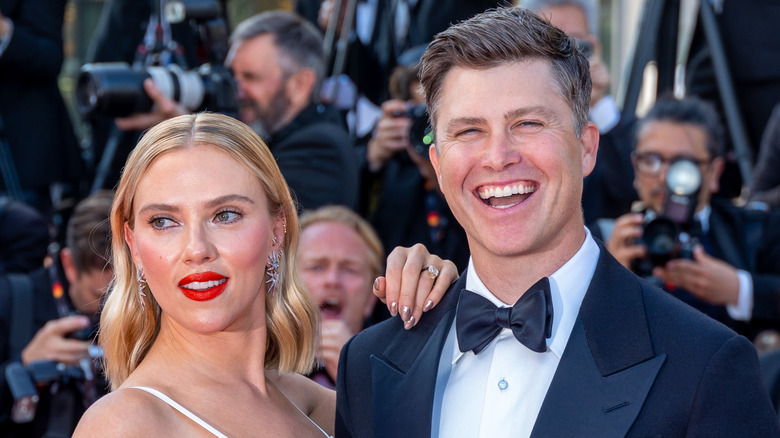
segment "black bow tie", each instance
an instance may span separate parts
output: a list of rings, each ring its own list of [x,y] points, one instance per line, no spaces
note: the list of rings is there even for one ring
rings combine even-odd
[[[550,289],[549,280],[546,276],[528,289],[512,307],[497,307],[485,298],[468,290],[464,290],[459,297],[456,312],[456,329],[459,348],[463,353],[472,350],[478,355],[499,333],[504,328],[511,328],[514,335],[523,345],[536,352],[543,352],[547,350],[546,338],[550,337],[553,317],[553,310]]]

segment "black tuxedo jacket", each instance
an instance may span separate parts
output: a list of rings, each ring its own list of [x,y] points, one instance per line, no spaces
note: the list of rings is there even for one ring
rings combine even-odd
[[[632,204],[638,197],[633,185],[634,175],[631,159],[632,132],[635,122],[633,118],[624,117],[609,131],[600,135],[596,164],[591,174],[584,178],[583,185],[582,204],[586,225],[600,218],[616,218],[629,212]]]
[[[569,340],[532,432],[532,437],[614,437],[633,436],[767,437],[780,436],[780,429],[763,385],[755,351],[747,339],[673,298],[626,270],[601,246],[601,256]],[[451,326],[458,297],[466,283],[463,275],[437,307],[425,314],[417,326],[408,331],[403,329],[400,318],[394,318],[357,334],[342,350],[338,378],[337,436],[370,437],[430,437],[433,398],[439,360],[445,337]]]

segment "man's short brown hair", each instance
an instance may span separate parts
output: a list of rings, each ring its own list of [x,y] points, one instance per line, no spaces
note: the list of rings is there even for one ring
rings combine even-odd
[[[486,11],[451,27],[436,35],[421,58],[421,82],[434,129],[443,81],[450,70],[456,67],[481,70],[511,63],[533,60],[549,61],[554,77],[556,89],[569,104],[573,112],[576,132],[578,137],[588,122],[588,111],[592,84],[588,61],[584,55],[578,50],[574,39],[535,14],[521,7],[505,7]]]

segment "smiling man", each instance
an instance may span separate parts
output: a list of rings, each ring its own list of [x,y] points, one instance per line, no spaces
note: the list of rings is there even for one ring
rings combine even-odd
[[[761,381],[756,354],[749,341],[644,282],[621,266],[586,230],[580,205],[584,177],[593,170],[598,147],[598,129],[587,119],[591,85],[588,62],[571,37],[523,8],[503,8],[482,13],[437,35],[422,57],[421,79],[435,134],[435,144],[429,155],[449,206],[466,232],[471,253],[470,265],[438,305],[416,324],[403,325],[407,315],[367,328],[342,349],[338,378],[337,436],[413,437],[688,436],[779,436],[778,424]]]

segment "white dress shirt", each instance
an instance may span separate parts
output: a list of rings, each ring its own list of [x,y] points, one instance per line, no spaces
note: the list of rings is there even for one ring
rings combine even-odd
[[[573,328],[580,306],[596,267],[600,250],[586,228],[587,235],[583,244],[576,254],[549,278],[553,305],[552,336],[547,340],[548,350],[542,353],[533,352],[515,339],[510,328],[504,329],[478,356],[471,351],[462,354],[459,350],[454,320],[442,351],[435,390],[432,426],[432,437],[477,437],[490,438],[530,436],[539,412]],[[509,307],[487,290],[470,260],[467,270],[466,288],[488,299],[497,306]]]

